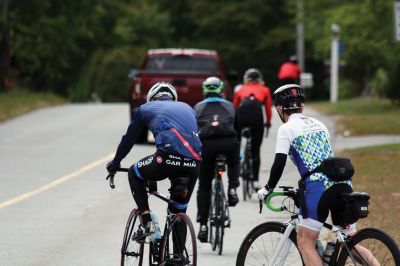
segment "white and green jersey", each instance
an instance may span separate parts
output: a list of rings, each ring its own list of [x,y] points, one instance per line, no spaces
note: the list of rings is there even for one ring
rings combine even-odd
[[[305,116],[300,113],[295,113],[289,116],[288,122],[287,122],[280,126],[277,137],[276,153],[281,153],[289,155],[291,159],[297,167],[300,174],[302,176],[319,166],[324,159],[334,156],[329,139],[331,138],[325,125],[317,119]],[[335,183],[325,175],[321,173],[314,173],[309,177],[309,181],[319,181],[324,182],[326,189]]]

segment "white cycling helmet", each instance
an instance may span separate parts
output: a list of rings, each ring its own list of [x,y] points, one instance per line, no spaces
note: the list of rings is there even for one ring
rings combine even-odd
[[[147,102],[150,102],[159,98],[163,96],[167,96],[174,100],[175,101],[177,101],[177,93],[174,87],[170,84],[166,82],[158,82],[151,87],[147,95]]]

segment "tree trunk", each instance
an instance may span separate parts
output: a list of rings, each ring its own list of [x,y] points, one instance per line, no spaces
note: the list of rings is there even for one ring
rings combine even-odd
[[[0,55],[1,53],[0,72],[0,92],[2,92],[6,90],[7,83],[6,81],[8,77],[9,79],[10,67],[10,57],[9,36],[9,29],[8,12],[9,4],[10,0],[4,0],[3,9],[3,24],[2,31],[1,48]]]

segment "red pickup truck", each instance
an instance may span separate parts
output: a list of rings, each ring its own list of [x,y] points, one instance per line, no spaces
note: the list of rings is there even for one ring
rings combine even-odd
[[[138,107],[142,104],[146,102],[146,95],[151,86],[160,81],[164,81],[170,83],[176,88],[178,95],[178,100],[185,102],[192,106],[199,102],[203,99],[202,88],[202,83],[207,77],[214,76],[218,77],[224,81],[225,88],[224,91],[224,98],[232,100],[232,92],[227,79],[221,59],[217,52],[213,50],[195,49],[167,48],[169,49],[150,49],[144,57],[138,70],[133,72],[132,79],[130,98],[131,115],[133,115]],[[141,135],[139,142],[144,142],[145,135]]]

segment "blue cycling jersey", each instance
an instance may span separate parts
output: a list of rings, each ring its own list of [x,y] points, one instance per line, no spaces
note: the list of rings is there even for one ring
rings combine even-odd
[[[139,107],[119,145],[114,160],[118,165],[122,159],[128,154],[135,142],[142,129],[146,126],[153,134],[155,139],[157,150],[167,153],[181,155],[185,157],[200,160],[201,144],[198,134],[198,129],[194,111],[188,104],[181,102],[177,102],[169,100],[162,100],[146,103]]]

